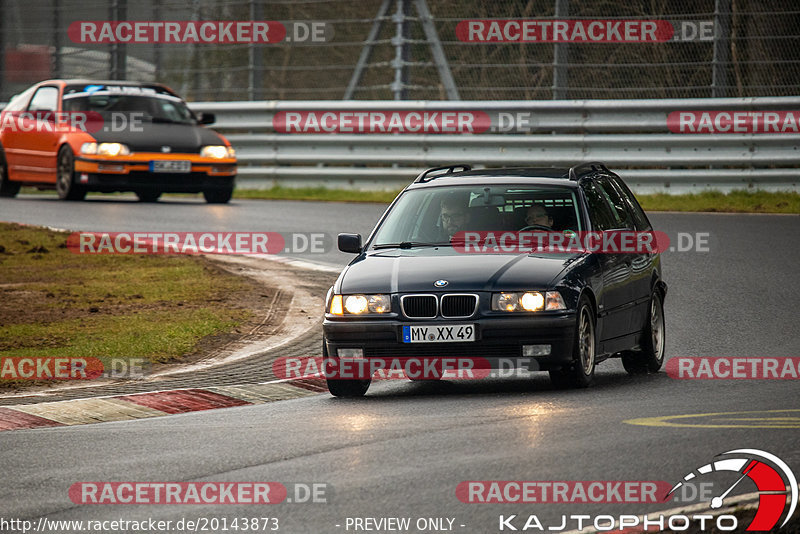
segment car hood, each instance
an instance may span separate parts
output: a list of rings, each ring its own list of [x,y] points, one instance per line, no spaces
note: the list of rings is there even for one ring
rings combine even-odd
[[[143,122],[135,130],[131,128],[124,128],[124,131],[98,131],[91,134],[98,142],[117,142],[127,144],[132,152],[183,153],[198,154],[202,146],[224,144],[221,138],[217,133],[196,125]],[[170,147],[166,151],[164,147]]]
[[[372,293],[401,292],[522,290],[551,287],[560,273],[581,254],[466,254],[457,252],[448,246],[436,249],[426,248],[402,250],[396,249],[372,252],[359,258],[350,265],[341,277],[339,291],[344,294],[351,293]],[[440,288],[434,286],[436,280],[447,280],[447,286]]]

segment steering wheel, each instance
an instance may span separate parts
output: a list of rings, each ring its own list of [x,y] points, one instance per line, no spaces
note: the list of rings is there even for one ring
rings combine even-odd
[[[532,230],[533,229],[539,229],[547,231],[552,231],[552,228],[542,225],[530,225],[521,229],[520,231]]]

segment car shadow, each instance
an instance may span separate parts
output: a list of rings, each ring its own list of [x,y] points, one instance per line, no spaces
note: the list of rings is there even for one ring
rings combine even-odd
[[[622,371],[611,371],[596,373],[594,385],[583,389],[564,389],[555,387],[551,382],[547,373],[536,373],[530,377],[493,378],[474,380],[454,380],[420,381],[373,380],[373,385],[364,397],[356,400],[360,402],[377,402],[390,399],[453,396],[507,396],[523,394],[554,394],[558,396],[569,397],[601,391],[605,394],[640,386],[649,388],[664,385],[670,380],[665,372],[636,375],[630,375]],[[398,382],[401,387],[381,388],[375,386],[387,382]]]
[[[155,202],[141,202],[134,196],[116,196],[112,197],[106,196],[88,196],[84,200],[76,202],[72,201],[68,202],[63,201],[52,195],[19,195],[15,200],[24,200],[47,201],[69,204],[79,205],[83,203],[130,204],[153,205],[180,205],[185,206],[194,205],[207,206],[205,205],[218,206],[239,206],[233,199],[227,204],[208,204],[202,197],[168,198],[162,198]]]

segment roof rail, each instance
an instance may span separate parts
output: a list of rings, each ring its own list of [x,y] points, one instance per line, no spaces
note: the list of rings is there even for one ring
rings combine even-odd
[[[582,176],[591,172],[600,171],[610,172],[604,163],[599,162],[587,162],[574,166],[569,169],[569,180],[576,181]]]
[[[415,183],[425,183],[441,176],[451,174],[455,172],[464,172],[472,169],[472,166],[468,164],[454,164],[450,165],[430,168],[418,175],[414,182]],[[428,176],[433,172],[445,170],[448,172],[432,176]]]

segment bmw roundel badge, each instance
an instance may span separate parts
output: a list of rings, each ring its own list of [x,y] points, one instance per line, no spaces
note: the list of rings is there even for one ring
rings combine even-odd
[[[449,282],[447,280],[441,279],[440,280],[436,280],[434,283],[434,286],[437,287],[441,288],[447,286]]]

